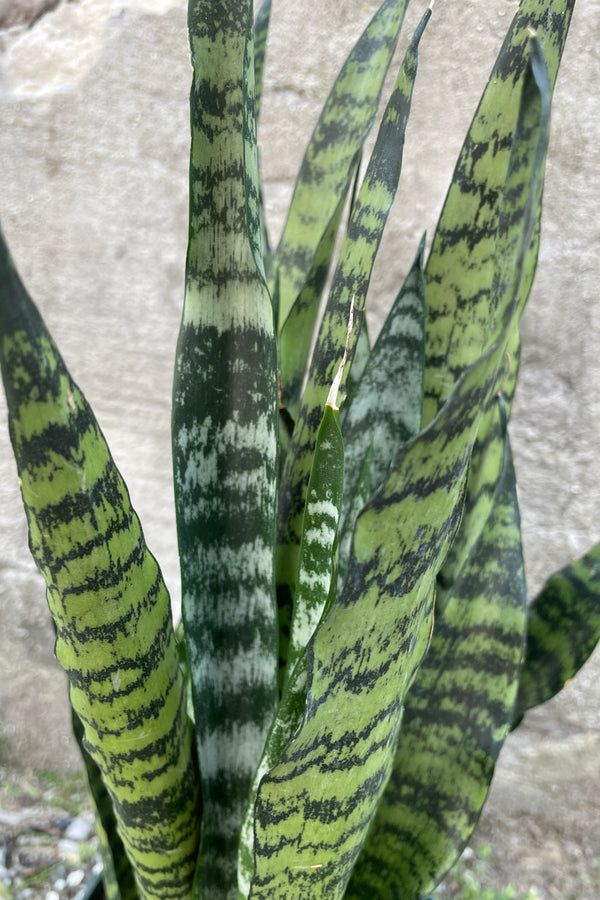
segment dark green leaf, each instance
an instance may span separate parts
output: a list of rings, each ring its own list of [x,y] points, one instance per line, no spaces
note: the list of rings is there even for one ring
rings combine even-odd
[[[189,33],[194,69],[191,97],[190,220],[184,308],[177,352],[173,402],[173,456],[177,523],[182,579],[182,616],[191,672],[203,808],[201,844],[195,887],[197,898],[229,898],[236,889],[239,833],[251,784],[278,702],[278,630],[273,568],[277,477],[277,363],[273,311],[263,268],[256,142],[251,0],[235,0],[227,4],[198,0],[189,5]]]
[[[526,653],[514,715],[513,728],[519,724],[527,710],[547,701],[561,690],[587,660],[600,639],[600,544],[596,544],[586,555],[550,577],[530,607],[528,615]]]

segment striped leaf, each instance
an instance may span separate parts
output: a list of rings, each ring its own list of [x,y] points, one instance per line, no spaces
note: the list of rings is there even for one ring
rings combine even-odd
[[[562,689],[588,659],[600,639],[600,544],[596,544],[587,554],[550,577],[529,608],[528,614],[525,658],[514,715],[513,728],[519,724],[527,710],[547,701]]]
[[[408,694],[392,772],[363,852],[357,863],[346,897],[350,900],[375,897],[414,900],[427,896],[457,859],[472,834],[487,794],[497,757],[509,727],[518,682],[526,614],[526,592],[515,481],[508,439],[504,440],[504,465],[493,507],[479,540],[455,579],[441,615],[437,614],[430,648]]]
[[[303,385],[305,378],[313,342],[314,332],[324,288],[329,274],[334,248],[347,195],[348,185],[343,192],[338,206],[316,250],[311,269],[295,303],[290,311],[282,328],[279,340],[279,351],[280,367],[282,371],[281,402],[295,423],[298,418]]]
[[[424,317],[423,240],[414,264],[389,313],[359,381],[349,395],[342,411],[342,425],[345,453],[344,516],[341,542],[340,565],[340,577],[344,577],[352,532],[357,512],[353,500],[369,448],[373,448],[369,470],[370,486],[368,497],[381,485],[391,464],[399,449],[419,431],[421,417],[424,351]]]
[[[339,348],[344,346],[349,310],[352,303],[357,322],[350,339],[349,364],[344,371],[341,392],[345,394],[348,374],[361,325],[365,299],[375,258],[396,190],[400,173],[405,132],[418,62],[418,44],[430,14],[428,10],[409,45],[391,96],[385,111],[370,161],[352,211],[322,323],[320,327],[299,415],[284,466],[279,493],[279,535],[277,573],[280,605],[288,604],[293,596],[306,491],[311,468],[316,436],[326,398],[339,361]]]
[[[95,813],[100,855],[102,863],[102,878],[106,900],[138,900],[139,895],[136,887],[134,874],[118,832],[117,822],[111,799],[102,779],[100,770],[86,749],[84,741],[85,736],[83,726],[72,709],[72,726],[74,735],[82,755],[89,789],[92,797]]]
[[[486,797],[496,758],[508,731],[517,690],[525,627],[526,599],[516,488],[507,440],[504,402],[500,396],[480,420],[477,451],[471,461],[465,514],[456,541],[438,578],[442,590],[436,608],[436,621],[431,646],[408,697],[392,775],[365,850],[354,874],[351,897],[366,897],[376,884],[380,897],[420,898],[432,890],[461,853],[473,830]],[[503,310],[504,354],[520,315],[522,278],[536,222],[548,136],[550,85],[538,43],[531,39],[530,62],[521,85],[518,114],[503,193],[500,198],[496,255],[497,273],[494,279],[496,309],[507,308],[512,314],[511,322]],[[515,187],[522,189],[518,199],[518,219],[515,214]],[[504,358],[500,363],[499,379],[504,377]]]
[[[56,630],[56,654],[69,679],[71,704],[83,726],[85,747],[99,769],[111,797],[120,837],[133,868],[140,898],[190,897],[198,839],[197,806],[198,798],[191,729],[185,711],[185,694],[171,618],[170,602],[158,565],[148,550],[125,486],[88,403],[72,379],[39,315],[13,267],[2,238],[0,248],[0,358],[9,411],[9,426],[29,528],[30,550],[47,584],[47,597]]]
[[[296,593],[294,599],[288,663],[289,671],[293,670],[297,660],[302,655],[320,620],[335,583],[334,575],[337,556],[337,540],[342,501],[344,465],[344,451],[338,410],[328,403],[317,436],[315,451],[307,492],[307,498],[300,546]]]
[[[271,8],[271,0],[264,0],[256,16],[253,33],[254,41],[255,104],[255,118],[258,123],[261,108],[265,55]],[[272,252],[270,246],[265,216],[263,191],[259,165],[259,206],[260,226],[265,272],[270,276],[272,269]]]
[[[522,0],[497,60],[463,146],[435,235],[425,274],[427,302],[426,340],[427,353],[425,373],[423,423],[429,422],[440,409],[460,374],[493,340],[502,316],[503,298],[493,279],[511,275],[510,254],[505,254],[505,269],[501,273],[497,264],[498,229],[503,227],[505,247],[520,241],[512,233],[512,227],[520,228],[519,209],[527,194],[516,189],[513,196],[514,211],[507,207],[504,188],[528,56],[526,49],[531,30],[536,32],[548,70],[552,91],[575,0]],[[523,305],[528,295],[535,269],[539,240],[541,190],[531,245],[524,260],[519,302]],[[496,308],[490,306],[490,296],[495,296]],[[502,202],[504,206],[504,223],[500,222]]]
[[[286,746],[277,765],[261,780],[255,812],[256,870],[249,897],[292,900],[305,897],[334,899],[342,896],[390,775],[401,721],[405,693],[426,648],[432,613],[431,601],[435,577],[459,525],[469,460],[484,408],[496,387],[504,352],[505,336],[465,375],[437,419],[401,450],[384,485],[358,517],[346,585],[309,644],[307,658],[307,700],[301,728]]]
[[[339,413],[335,405],[335,397],[330,393],[318,434],[308,491],[308,498],[304,519],[299,561],[298,588],[295,599],[285,680],[281,703],[267,739],[263,756],[255,774],[242,834],[238,872],[238,884],[241,896],[247,897],[254,870],[254,806],[259,785],[262,778],[275,764],[301,721],[306,699],[306,647],[318,624],[332,601],[335,588],[335,569],[337,554],[337,537],[343,490],[343,445],[339,422]],[[335,393],[335,382],[331,392]]]
[[[385,77],[393,55],[408,0],[385,0],[375,14],[343,66],[322,111],[301,165],[281,239],[276,252],[276,263],[280,281],[279,332],[282,327],[311,270],[315,254],[323,236],[329,227],[344,193],[357,155],[373,125]],[[281,376],[285,384],[287,374],[284,369]]]
[[[277,471],[277,367],[273,312],[262,266],[254,104],[251,2],[232,0],[227,4],[198,0],[189,6],[189,29],[194,69],[191,97],[190,220],[184,307],[177,352],[173,402],[173,453],[177,524],[182,576],[182,614],[191,675],[203,804],[203,821],[196,890],[198,897],[231,897],[236,895],[238,838],[248,793],[278,702],[278,633],[273,568]]]
[[[470,556],[483,531],[493,507],[505,461],[505,447],[507,420],[506,406],[502,394],[496,402],[490,405],[484,414],[476,442],[473,451],[465,499],[465,510],[461,527],[437,579],[437,608],[443,611],[448,593]]]
[[[256,16],[253,32],[254,42],[255,102],[255,117],[258,122],[261,107],[264,69],[267,39],[271,10],[271,0],[264,0]]]

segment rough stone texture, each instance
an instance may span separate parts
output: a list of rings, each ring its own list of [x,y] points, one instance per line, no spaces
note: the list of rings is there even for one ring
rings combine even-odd
[[[181,305],[186,234],[189,71],[183,1],[137,0],[125,9],[115,0],[82,0],[60,5],[31,27],[0,33],[0,213],[13,254],[74,375],[92,403],[125,478],[152,549],[160,561],[176,607],[179,588],[172,498],[169,429],[172,364]],[[597,92],[600,3],[579,0],[556,90],[541,253],[536,282],[524,323],[523,365],[512,430],[519,480],[530,592],[539,589],[547,573],[570,561],[600,537],[600,501],[595,462],[600,438],[599,285],[600,115]],[[517,3],[512,0],[469,0],[460,4],[438,3],[421,46],[420,74],[407,141],[402,184],[373,284],[375,329],[414,255],[422,230],[433,230],[466,128]],[[5,427],[0,432],[0,752],[34,767],[78,766],[69,733],[63,678],[55,663],[43,589],[26,551],[26,531]],[[261,134],[271,234],[278,234],[307,137],[342,59],[376,8],[374,0],[274,3]],[[576,681],[546,707],[533,713],[508,742],[482,828],[496,828],[494,816],[513,815],[516,837],[524,812],[574,823],[581,817],[599,833],[600,805],[582,781],[600,775],[600,657],[597,652]],[[401,48],[422,10],[412,3]],[[589,838],[586,852],[598,853],[598,839]]]

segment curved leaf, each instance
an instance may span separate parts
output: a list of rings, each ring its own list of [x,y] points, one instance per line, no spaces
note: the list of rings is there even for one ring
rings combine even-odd
[[[363,851],[357,863],[346,896],[350,900],[369,898],[417,900],[433,889],[459,856],[471,835],[487,795],[497,756],[509,729],[521,662],[526,612],[526,591],[515,480],[509,446],[506,438],[505,463],[494,505],[480,538],[461,569],[446,600],[441,616],[437,615],[431,645],[409,691],[392,772]]]
[[[525,657],[514,715],[513,728],[519,724],[527,710],[545,702],[557,694],[578,671],[592,653],[600,639],[600,544],[596,544],[587,554],[550,577],[529,608]]]
[[[528,64],[527,46],[532,32],[536,32],[549,73],[550,93],[554,84],[575,0],[522,0],[503,45],[463,146],[437,228],[425,272],[427,304],[426,339],[427,355],[425,373],[423,423],[429,422],[440,409],[459,375],[494,339],[506,302],[512,302],[511,280],[515,265],[506,251],[511,244],[520,244],[518,231],[522,223],[520,208],[527,195],[516,183],[511,197],[504,188],[513,145],[512,137],[516,126],[523,83]],[[539,162],[542,178],[529,248],[523,260],[519,290],[521,307],[525,303],[531,286],[537,258],[545,153]],[[504,270],[500,271],[498,264],[499,231],[503,231]]]
[[[340,559],[340,576],[345,573],[356,513],[353,500],[369,447],[373,448],[369,469],[370,483],[369,498],[382,483],[392,461],[401,447],[419,431],[421,418],[424,353],[424,284],[422,267],[424,244],[423,240],[416,260],[388,315],[360,379],[348,397],[342,411],[342,425],[345,455],[344,511]]]
[[[330,268],[337,235],[347,194],[347,189],[343,192],[338,206],[316,250],[312,267],[302,288],[282,328],[279,340],[279,350],[281,386],[281,402],[295,423],[298,417],[302,391],[313,341],[315,327],[323,292]]]
[[[300,723],[306,700],[306,646],[331,602],[335,586],[335,567],[337,555],[337,537],[343,486],[343,446],[338,411],[328,402],[319,429],[308,490],[308,499],[304,520],[299,561],[298,588],[294,603],[290,642],[281,702],[267,739],[264,752],[255,774],[241,837],[238,870],[238,885],[240,896],[247,897],[254,870],[254,807],[259,784],[264,774],[275,765],[281,753]]]
[[[198,793],[190,724],[185,713],[185,691],[179,667],[169,599],[158,565],[146,546],[140,524],[96,420],[84,396],[72,380],[38,312],[19,279],[0,234],[0,358],[9,411],[9,426],[29,529],[30,550],[47,584],[47,598],[56,629],[56,656],[68,675],[72,708],[83,725],[85,748],[100,770],[111,797],[120,836],[132,866],[141,898],[187,898],[191,891],[198,839]]]
[[[307,658],[307,700],[302,726],[283,752],[279,762],[261,781],[255,810],[256,870],[250,898],[305,898],[341,898],[391,772],[406,691],[422,658],[431,626],[431,600],[435,577],[460,522],[468,463],[483,409],[496,386],[504,351],[504,343],[498,343],[465,375],[439,417],[401,451],[384,486],[358,517],[348,575],[344,588],[309,644]]]
[[[106,900],[138,900],[139,895],[136,887],[134,873],[118,833],[118,826],[110,796],[102,780],[100,770],[86,749],[84,730],[75,712],[71,710],[73,732],[83,759],[88,784],[92,798],[96,816],[96,828],[102,865],[102,875]]]
[[[378,248],[397,187],[402,161],[404,139],[418,62],[418,43],[431,13],[427,10],[408,48],[380,127],[375,146],[352,211],[324,316],[319,331],[300,412],[282,474],[279,495],[279,534],[277,558],[277,574],[278,588],[283,594],[282,603],[288,602],[293,595],[306,490],[311,467],[316,435],[326,398],[339,361],[339,348],[345,344],[349,309],[353,306],[356,324],[350,337],[348,361],[341,390],[345,394],[348,375],[361,326],[366,294]]]

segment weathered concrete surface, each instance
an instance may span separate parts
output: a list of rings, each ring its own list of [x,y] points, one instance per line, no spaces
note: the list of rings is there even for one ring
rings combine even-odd
[[[128,484],[151,548],[162,564],[176,606],[179,587],[170,478],[169,413],[172,367],[182,294],[186,231],[189,74],[183,2],[139,0],[124,10],[116,0],[83,0],[61,5],[28,30],[0,35],[0,216],[20,271],[43,313],[77,381],[90,399]],[[599,282],[600,116],[597,93],[600,3],[579,0],[555,96],[551,153],[548,165],[543,241],[536,283],[525,319],[522,373],[512,429],[519,480],[529,581],[534,593],[548,572],[576,557],[600,536],[597,448],[600,444]],[[507,0],[471,0],[459,4],[439,3],[421,45],[420,75],[407,142],[402,186],[374,281],[373,329],[411,262],[423,229],[433,230],[459,147],[516,4]],[[63,678],[55,663],[43,589],[26,551],[26,531],[5,427],[0,432],[0,733],[4,753],[33,767],[78,765],[69,736]],[[372,0],[341,4],[332,0],[274,4],[269,48],[261,138],[271,231],[277,236],[308,134],[344,55],[378,5]],[[520,815],[542,794],[551,815],[576,820],[581,812],[572,782],[579,771],[597,779],[600,754],[600,658],[598,653],[558,700],[528,717],[527,724],[511,738],[493,790],[493,810],[524,797]],[[599,823],[599,800],[589,795],[585,821]],[[406,36],[423,9],[413,2],[408,12]],[[567,783],[553,814],[553,790]],[[573,771],[571,758],[587,760]]]

